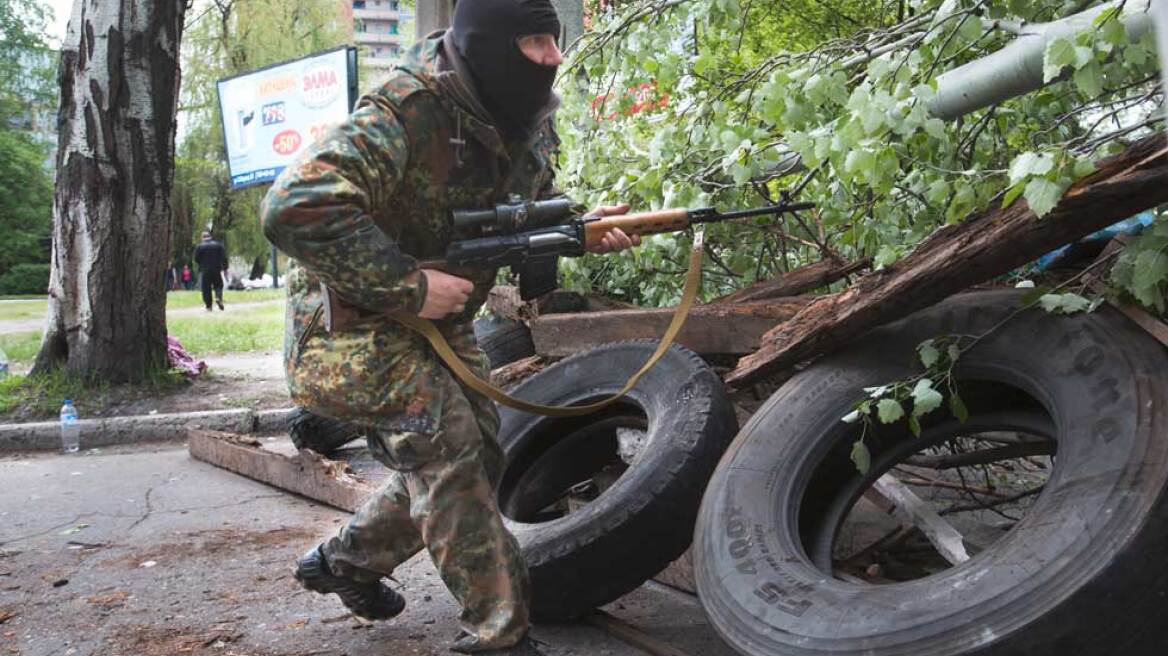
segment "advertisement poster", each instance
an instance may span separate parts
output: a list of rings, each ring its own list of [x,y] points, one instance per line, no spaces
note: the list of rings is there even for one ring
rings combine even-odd
[[[270,182],[309,144],[319,137],[325,130],[343,121],[349,113],[356,96],[356,50],[345,47],[220,80],[217,84],[229,169],[234,189]]]

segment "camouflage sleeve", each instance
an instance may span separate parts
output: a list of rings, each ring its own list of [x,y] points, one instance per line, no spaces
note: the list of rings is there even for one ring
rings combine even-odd
[[[359,108],[346,122],[326,133],[275,181],[265,198],[261,210],[264,233],[273,244],[293,258],[349,302],[371,310],[405,309],[416,313],[422,307],[426,294],[425,276],[406,277],[418,267],[415,259],[402,253],[394,240],[377,226],[372,217],[373,209],[385,207],[401,181],[408,156],[408,142],[405,129],[390,109],[371,104]]]

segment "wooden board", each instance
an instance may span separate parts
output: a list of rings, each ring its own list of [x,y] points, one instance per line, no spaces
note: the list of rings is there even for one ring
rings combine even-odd
[[[763,302],[701,305],[693,308],[677,340],[682,345],[702,355],[741,355],[757,350],[761,336],[776,325],[791,318],[808,305],[810,299],[797,297]],[[674,308],[659,308],[540,316],[529,323],[537,354],[546,357],[563,357],[608,343],[645,338],[658,339],[663,335],[673,316]]]
[[[354,476],[349,466],[343,461],[331,460],[308,450],[296,452],[287,439],[273,444],[251,437],[191,428],[188,432],[188,450],[194,458],[286,491],[294,493],[349,512],[354,512],[367,497],[374,492],[380,479],[388,474],[379,472],[381,476],[363,477]],[[280,444],[287,445],[284,449],[276,449]]]
[[[756,283],[713,301],[716,303],[761,301],[806,294],[871,267],[871,259],[867,258],[854,262],[849,262],[834,258],[825,259]]]
[[[329,459],[309,450],[297,451],[286,437],[269,439],[191,428],[188,432],[188,450],[192,457],[243,476],[348,512],[353,512],[375,491],[390,472],[371,457],[365,448],[348,448],[339,452],[343,459]],[[685,591],[694,592],[691,557],[688,553],[655,578],[660,582]]]

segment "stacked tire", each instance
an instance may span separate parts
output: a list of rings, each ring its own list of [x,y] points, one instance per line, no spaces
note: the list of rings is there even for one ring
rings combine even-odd
[[[1168,355],[1163,347],[1112,309],[1059,318],[1033,309],[1018,313],[1021,298],[1011,291],[960,296],[880,330],[795,376],[752,417],[724,457],[705,494],[696,531],[696,579],[702,605],[721,636],[739,652],[753,656],[865,655],[870,656],[1042,656],[1164,653],[1165,632],[1159,622],[1168,608],[1168,413]],[[1046,433],[1058,442],[1054,469],[1040,497],[1010,532],[972,559],[934,576],[892,585],[861,584],[833,577],[830,545],[846,511],[868,484],[906,454],[960,432],[1000,428]],[[941,410],[928,415],[921,438],[914,438],[905,424],[887,427],[867,442],[874,458],[870,472],[861,475],[848,458],[857,429],[840,421],[867,388],[912,376],[915,345],[943,334],[981,335],[1006,321],[960,358],[955,374],[972,416],[964,426]]]
[[[695,518],[703,490],[723,451],[737,430],[736,418],[721,380],[696,354],[675,345],[620,402],[603,411],[582,417],[559,420],[501,408],[500,443],[507,454],[507,468],[499,488],[499,505],[511,530],[521,545],[533,583],[533,616],[540,621],[572,619],[630,592],[681,555],[691,543]],[[607,345],[564,360],[521,382],[511,394],[540,404],[561,406],[591,403],[615,394],[656,349],[657,341],[636,341]],[[559,517],[544,517],[540,512],[596,473],[615,468],[622,474],[589,503]],[[645,431],[647,438],[630,466],[617,453],[620,430]]]

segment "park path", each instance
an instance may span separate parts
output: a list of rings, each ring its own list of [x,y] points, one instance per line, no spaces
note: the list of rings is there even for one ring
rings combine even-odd
[[[179,317],[183,316],[233,314],[285,304],[283,299],[237,303],[231,303],[229,298],[224,311],[215,310],[209,314],[203,307],[193,307],[168,310],[167,314],[168,318]],[[0,334],[8,334],[25,332],[40,331],[44,329],[44,317],[34,319],[0,320]]]

